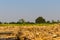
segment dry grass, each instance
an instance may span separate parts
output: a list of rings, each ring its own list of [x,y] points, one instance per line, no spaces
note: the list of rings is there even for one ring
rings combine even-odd
[[[1,26],[0,28],[0,32],[12,32],[12,34],[10,35],[6,35],[6,34],[2,36],[2,35],[1,33],[0,37],[13,37],[17,36],[21,39],[19,40],[60,40],[60,24],[55,24],[51,25],[42,25],[44,26],[37,25],[33,25],[25,26],[27,25],[21,26],[5,26],[7,27],[3,26],[5,27]]]

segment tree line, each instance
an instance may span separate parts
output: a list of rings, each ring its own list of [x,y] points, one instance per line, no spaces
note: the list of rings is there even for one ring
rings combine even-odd
[[[35,22],[25,22],[25,20],[24,19],[20,19],[16,22],[12,22],[6,23],[8,22],[4,22],[4,24],[35,24],[46,23],[60,23],[60,21],[58,19],[57,21],[53,20],[51,21],[53,22],[48,21],[50,20],[46,21],[47,20],[42,17],[37,17],[35,20]],[[0,22],[1,25],[3,23],[1,22]]]

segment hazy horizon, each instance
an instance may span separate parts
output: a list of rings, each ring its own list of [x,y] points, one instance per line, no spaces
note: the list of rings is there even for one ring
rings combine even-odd
[[[8,22],[13,21],[17,21],[22,18],[26,20],[27,21],[33,21],[33,23],[35,19],[40,16],[44,17],[46,20],[60,20],[60,10],[59,12],[60,8],[60,0],[0,0],[0,21],[5,22],[5,21]]]

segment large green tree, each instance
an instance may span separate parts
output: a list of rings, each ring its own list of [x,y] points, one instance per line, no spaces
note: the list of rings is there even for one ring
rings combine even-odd
[[[42,17],[38,17],[35,21],[35,23],[45,23],[46,22],[44,18]]]

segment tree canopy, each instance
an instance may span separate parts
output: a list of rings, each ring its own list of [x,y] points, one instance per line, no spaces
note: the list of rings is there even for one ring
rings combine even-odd
[[[38,17],[35,21],[35,23],[45,23],[46,22],[44,18],[42,17]]]

